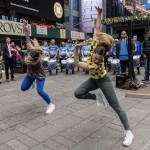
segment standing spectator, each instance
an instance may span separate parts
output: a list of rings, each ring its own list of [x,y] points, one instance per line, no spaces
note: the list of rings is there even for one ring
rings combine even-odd
[[[108,54],[110,59],[110,57],[115,58],[116,56],[116,44],[118,41],[118,39],[114,39],[114,43],[111,49],[108,53],[109,54],[106,53],[107,56]],[[107,62],[104,62],[107,64],[108,68],[108,73],[111,69],[111,65],[109,61],[108,63],[108,59],[107,57]],[[116,74],[115,70],[113,74]],[[118,73],[118,75],[120,71],[119,69]],[[106,58],[106,57],[105,56],[105,58]],[[106,60],[105,59],[105,61],[106,61]]]
[[[146,54],[146,52],[150,52],[150,31],[148,32],[148,37],[144,40],[144,42],[143,42],[143,52],[144,52],[144,54]],[[147,81],[148,79],[147,79],[147,63],[145,64],[145,75],[144,75],[144,79],[142,81]],[[146,61],[147,59],[150,59],[150,58],[146,58]],[[147,61],[146,62],[147,62]]]
[[[139,55],[141,58],[142,52],[142,46],[141,42],[136,39],[138,38],[137,35],[133,35],[133,40],[135,44],[135,50],[134,54],[137,55]],[[137,68],[137,74],[140,75],[140,62],[138,66],[136,66]]]
[[[2,50],[3,48],[3,58],[5,67],[6,81],[9,82],[9,70],[10,68],[11,76],[11,80],[14,81],[15,81],[14,76],[14,69],[16,53],[14,50],[11,50],[11,46],[10,42],[11,44],[11,39],[8,37],[6,37],[6,43],[3,47]]]
[[[126,31],[122,31],[121,34],[121,38],[116,44],[116,54],[120,61],[121,68],[121,72],[124,73],[126,73],[126,69],[128,65],[128,50],[129,52],[128,45],[128,39]],[[134,70],[132,66],[132,76],[133,80],[136,80]],[[132,41],[131,46],[131,50],[132,52],[135,48],[135,45],[133,41]]]
[[[51,43],[49,47],[50,57],[51,58],[56,58],[58,54],[59,50],[59,47],[55,44],[55,40],[53,39],[52,38]]]

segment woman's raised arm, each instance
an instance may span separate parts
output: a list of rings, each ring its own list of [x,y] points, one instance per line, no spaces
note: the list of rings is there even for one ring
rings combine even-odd
[[[29,29],[27,25],[27,21],[25,19],[23,22],[23,29],[25,34],[26,40],[27,49],[30,50],[32,48],[30,46],[32,45],[31,42]]]
[[[94,41],[96,38],[96,36],[97,32],[100,32],[101,23],[102,11],[103,11],[102,8],[98,7],[95,6],[95,7],[97,11],[98,12],[95,26],[94,30],[93,39]]]

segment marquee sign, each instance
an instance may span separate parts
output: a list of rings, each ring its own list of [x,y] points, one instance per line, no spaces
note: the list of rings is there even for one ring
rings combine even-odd
[[[0,34],[3,35],[12,35],[25,36],[23,29],[23,24],[21,23],[11,21],[1,20],[0,21]],[[30,36],[31,34],[31,27],[32,26],[28,25],[30,32]]]
[[[145,15],[143,16],[131,16],[121,17],[107,18],[102,20],[102,24],[106,25],[110,25],[122,23],[128,22],[128,20],[130,20],[134,22],[142,21],[149,20],[150,20],[150,15]]]

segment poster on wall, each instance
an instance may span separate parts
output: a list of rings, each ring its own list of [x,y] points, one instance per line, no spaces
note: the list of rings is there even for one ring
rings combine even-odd
[[[36,34],[45,35],[47,35],[47,27],[41,26],[36,26]]]
[[[0,20],[0,34],[3,35],[12,35],[25,36],[25,34],[23,30],[23,23],[21,23],[10,21],[4,20]],[[30,37],[31,35],[31,25],[28,24],[29,29],[30,33]]]
[[[66,39],[66,30],[62,29],[60,29],[60,38],[62,39]]]
[[[71,39],[74,40],[85,40],[85,34],[82,32],[71,31]]]
[[[82,13],[81,19],[82,17],[82,32],[89,33],[93,33],[94,23],[94,21],[97,17],[97,12],[95,8],[95,6],[99,6],[102,7],[102,0],[82,0],[82,5],[81,10],[82,8],[82,12],[81,15]]]

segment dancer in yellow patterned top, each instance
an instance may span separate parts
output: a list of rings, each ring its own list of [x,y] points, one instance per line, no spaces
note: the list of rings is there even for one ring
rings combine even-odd
[[[92,94],[89,92],[97,89],[100,88],[107,100],[111,107],[115,110],[119,117],[124,127],[125,131],[125,137],[123,143],[124,146],[129,146],[131,145],[134,138],[134,137],[130,129],[130,128],[126,114],[120,106],[115,92],[110,79],[108,75],[104,66],[104,58],[106,54],[106,52],[110,50],[113,44],[113,38],[109,35],[105,33],[100,32],[101,19],[102,9],[98,7],[96,7],[97,11],[98,11],[98,15],[97,19],[92,43],[91,44],[91,55],[87,60],[87,62],[80,62],[78,56],[78,51],[82,45],[76,43],[74,54],[74,57],[75,65],[81,68],[85,69],[89,71],[90,77],[88,80],[81,84],[79,88],[76,89],[75,93],[75,97],[79,99],[90,99],[98,101],[98,100],[102,103],[107,107],[107,102],[102,98],[101,98],[100,94]]]

